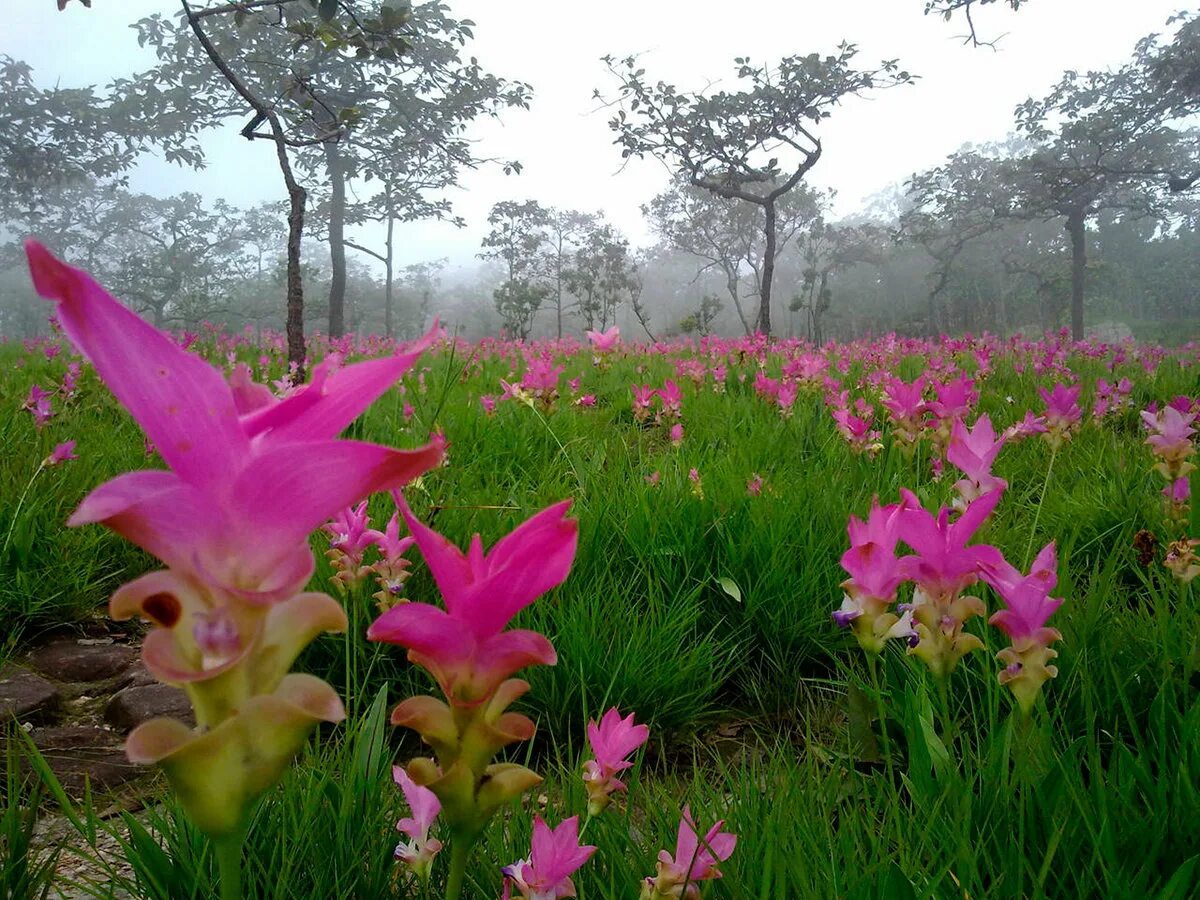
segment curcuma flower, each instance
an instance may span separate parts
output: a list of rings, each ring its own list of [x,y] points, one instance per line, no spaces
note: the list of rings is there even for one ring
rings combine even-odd
[[[986,561],[980,567],[982,577],[1004,599],[1005,607],[991,616],[989,622],[1005,633],[1013,643],[998,654],[998,659],[1007,664],[999,675],[999,681],[1011,689],[1021,708],[1026,714],[1030,713],[1044,682],[1057,676],[1057,667],[1048,663],[1058,655],[1049,645],[1062,639],[1061,633],[1045,624],[1062,603],[1062,599],[1048,597],[1057,582],[1057,561],[1054,542],[1045,546],[1035,559],[1028,575],[1024,576],[1002,558]]]
[[[694,822],[690,810],[685,806],[678,830],[676,851],[673,856],[665,850],[660,852],[656,876],[645,878],[640,897],[644,900],[666,900],[670,898],[686,898],[692,900],[700,897],[699,882],[723,877],[716,865],[728,859],[734,851],[737,841],[736,835],[722,832],[724,821],[719,821],[710,829],[702,840],[698,840]]]
[[[107,294],[86,272],[61,263],[36,241],[25,244],[36,291],[54,301],[64,331],[142,428],[171,469],[129,472],[93,489],[70,518],[69,525],[102,523],[157,557],[168,566],[118,588],[109,605],[114,619],[141,616],[157,626],[143,641],[143,662],[159,680],[183,687],[191,700],[198,728],[167,718],[152,719],[131,732],[125,748],[132,762],[161,764],[185,810],[200,829],[216,839],[240,834],[253,800],[276,781],[315,723],[343,719],[342,701],[328,684],[310,675],[288,673],[294,659],[318,633],[345,629],[346,617],[338,603],[325,594],[301,592],[315,568],[307,536],[332,514],[372,492],[401,485],[437,463],[441,452],[436,443],[410,452],[335,437],[414,363],[432,336],[399,355],[338,369],[318,367],[312,383],[277,401],[258,391],[231,388],[216,368],[187,351]]]
[[[505,877],[503,900],[509,900],[513,886],[528,900],[554,900],[577,896],[571,876],[589,860],[596,850],[595,846],[579,844],[578,829],[578,817],[568,818],[552,831],[540,816],[534,820],[530,857],[501,868]]]
[[[1002,495],[998,488],[970,502],[952,523],[949,508],[942,508],[936,516],[923,509],[915,495],[905,489],[901,492],[908,502],[899,517],[903,540],[917,552],[900,560],[901,570],[915,585],[911,607],[918,639],[909,652],[923,660],[935,676],[946,677],[965,654],[983,646],[979,638],[963,630],[964,622],[987,611],[979,598],[962,593],[977,582],[981,565],[1002,559],[999,549],[986,545],[968,546],[968,542],[991,513]]]
[[[467,554],[416,519],[398,494],[400,510],[443,596],[445,610],[427,603],[405,602],[386,611],[368,628],[367,639],[406,646],[409,660],[429,672],[439,684],[447,703],[430,696],[410,697],[393,710],[391,723],[416,730],[433,749],[436,759],[416,759],[407,766],[411,777],[437,794],[454,839],[472,843],[497,807],[542,780],[522,765],[490,763],[500,747],[533,737],[534,723],[522,715],[505,710],[530,687],[526,681],[509,677],[524,666],[556,663],[556,651],[545,636],[529,630],[505,630],[512,618],[539,596],[564,581],[575,556],[578,526],[564,515],[571,501],[563,501],[533,516],[485,553],[479,534],[474,535]]]
[[[649,730],[645,724],[634,724],[634,713],[622,718],[616,708],[611,708],[604,715],[598,724],[590,719],[587,728],[587,738],[595,758],[584,762],[583,778],[588,796],[588,816],[599,815],[610,803],[612,794],[626,789],[624,783],[617,778],[617,774],[632,767],[629,757],[648,740]]]
[[[429,832],[441,809],[440,801],[432,791],[415,783],[401,766],[393,766],[393,780],[400,787],[412,814],[399,820],[395,828],[409,839],[397,845],[394,852],[395,858],[406,865],[422,881],[428,880],[433,860],[442,847],[440,840],[429,837]]]
[[[868,652],[880,653],[888,639],[898,637],[915,640],[911,612],[898,617],[891,609],[899,585],[906,579],[895,551],[900,534],[902,503],[881,507],[875,497],[866,522],[851,515],[848,526],[851,547],[841,557],[841,565],[851,576],[841,585],[845,593],[841,607],[833,613],[834,622],[841,628],[851,628],[861,647]]]
[[[991,471],[995,460],[1003,446],[1004,436],[998,438],[989,417],[985,414],[980,416],[973,427],[967,428],[961,420],[954,420],[945,458],[962,471],[967,477],[956,482],[954,486],[961,498],[954,503],[957,508],[964,508],[966,504],[993,490],[1007,488],[1007,482],[994,476]]]
[[[1081,390],[1081,385],[1067,386],[1058,382],[1051,391],[1039,386],[1038,391],[1046,406],[1044,418],[1046,429],[1044,436],[1052,448],[1058,449],[1079,426],[1083,414],[1078,403]]]

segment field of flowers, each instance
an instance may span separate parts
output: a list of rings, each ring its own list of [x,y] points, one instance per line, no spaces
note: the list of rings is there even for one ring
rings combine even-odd
[[[7,624],[2,658],[15,658],[47,631],[91,618],[106,603],[140,635],[149,671],[188,690],[201,728],[151,721],[129,737],[129,757],[166,771],[148,815],[100,819],[101,798],[70,803],[43,767],[42,795],[89,840],[114,832],[128,861],[91,885],[94,896],[327,898],[334,897],[1195,897],[1200,876],[1200,608],[1192,579],[1200,570],[1189,486],[1200,397],[1200,348],[1072,343],[1065,337],[903,339],[837,344],[719,338],[646,345],[609,331],[581,342],[463,342],[437,332],[407,348],[377,337],[311,341],[308,383],[292,385],[280,337],[202,333],[163,336],[111,301],[88,278],[33,249],[34,279],[56,317],[54,337],[1,346],[0,613]],[[33,794],[11,758],[28,752],[13,729],[0,839],[8,849],[0,890],[41,892],[37,854],[22,854]]]

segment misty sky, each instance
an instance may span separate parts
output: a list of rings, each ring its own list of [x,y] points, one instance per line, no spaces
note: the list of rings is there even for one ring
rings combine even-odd
[[[637,244],[649,238],[639,209],[669,178],[661,163],[636,161],[623,169],[603,112],[591,98],[594,88],[611,91],[613,83],[598,57],[639,53],[649,76],[691,90],[712,82],[731,84],[734,56],[767,61],[794,53],[831,52],[843,38],[859,44],[863,68],[891,57],[922,78],[915,84],[848,101],[820,128],[825,150],[809,181],[838,192],[837,214],[853,213],[866,197],[935,163],[962,144],[1002,138],[1011,128],[1013,107],[1028,96],[1042,94],[1067,69],[1105,68],[1125,62],[1139,37],[1162,28],[1181,0],[1032,0],[1015,14],[999,3],[974,13],[981,34],[1002,38],[996,52],[962,45],[963,23],[923,17],[923,0],[739,0],[733,4],[684,0],[607,0],[603,3],[538,0],[446,0],[453,14],[476,21],[476,41],[467,49],[492,73],[529,82],[535,91],[531,111],[507,111],[501,124],[475,128],[481,154],[524,162],[524,175],[506,176],[496,169],[467,173],[452,200],[469,227],[460,230],[439,222],[405,226],[400,253],[402,264],[445,255],[455,264],[472,265],[491,205],[500,200],[534,198],[546,205],[604,212]],[[173,13],[178,7],[172,0],[94,0],[90,11],[75,3],[59,14],[54,0],[2,0],[6,13],[0,20],[0,52],[29,62],[40,85],[95,85],[151,64],[152,52],[139,49],[129,23],[151,12]],[[236,134],[242,123],[232,122],[205,139],[210,165],[198,173],[149,159],[132,175],[132,187],[158,195],[189,189],[244,205],[285,196],[269,142],[248,143]]]

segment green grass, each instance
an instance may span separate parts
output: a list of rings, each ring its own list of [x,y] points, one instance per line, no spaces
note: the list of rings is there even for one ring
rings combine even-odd
[[[603,371],[585,353],[569,358],[565,379],[582,375],[582,391],[598,396],[595,410],[560,402],[542,417],[520,403],[503,403],[488,417],[478,401],[512,373],[502,358],[443,354],[426,357],[423,391],[414,372],[351,427],[353,437],[411,447],[439,427],[450,440],[449,463],[406,492],[416,513],[458,543],[479,530],[487,545],[550,502],[571,496],[580,525],[579,552],[569,580],[519,616],[516,625],[545,631],[559,651],[559,665],[525,672],[534,687],[519,706],[540,725],[537,740],[512,752],[547,776],[547,785],[495,820],[474,858],[472,896],[499,896],[499,866],[528,854],[529,817],[544,793],[550,823],[582,809],[583,724],[613,704],[651,724],[652,739],[626,803],[590,824],[586,839],[601,849],[576,880],[581,897],[633,897],[662,847],[672,848],[680,808],[687,801],[703,825],[724,817],[740,844],[707,897],[1191,897],[1200,878],[1200,603],[1193,588],[1180,589],[1159,563],[1142,569],[1131,544],[1140,528],[1163,533],[1158,489],[1136,410],[1200,388],[1200,369],[1166,361],[1151,375],[1134,362],[1117,367],[1135,381],[1134,406],[1098,425],[1088,422],[1055,457],[1040,439],[1009,445],[995,467],[1011,487],[980,537],[1022,567],[1051,538],[1060,551],[1059,672],[1031,726],[1022,725],[995,676],[999,635],[975,622],[990,652],[972,654],[953,676],[948,717],[925,673],[893,647],[875,686],[853,642],[833,627],[847,517],[908,486],[930,506],[950,501],[952,478],[931,479],[927,447],[913,460],[888,447],[874,460],[853,454],[836,432],[818,393],[802,394],[788,420],[753,394],[754,360],[731,365],[727,392],[684,384],[684,442],[679,448],[631,416],[629,386],[674,376],[670,357],[625,355]],[[400,804],[388,773],[391,760],[421,753],[415,739],[378,726],[381,707],[431,684],[393,648],[369,645],[360,634],[373,612],[368,589],[346,596],[357,630],[317,640],[301,662],[346,693],[352,720],[321,735],[257,813],[248,859],[254,897],[422,896],[395,879],[390,853]],[[0,348],[1,534],[13,531],[0,563],[0,613],[10,625],[9,653],[45,629],[80,621],[99,610],[114,586],[152,567],[153,560],[97,527],[68,531],[62,523],[87,490],[120,472],[146,465],[140,433],[89,374],[78,397],[39,434],[20,407],[32,381],[50,386],[66,364]],[[213,861],[169,797],[153,816],[153,834],[118,826],[138,874],[136,891],[146,897],[212,897]],[[1002,427],[1041,407],[1035,386],[1053,383],[998,357],[977,405]],[[16,502],[55,441],[77,439],[80,460],[38,473],[17,516]],[[1097,376],[1114,380],[1103,361],[1076,355],[1068,361],[1089,392]],[[433,582],[417,561],[407,596],[433,602]],[[370,512],[380,528],[392,511],[389,498],[375,497]],[[761,497],[747,496],[746,483],[757,472],[766,482]],[[701,474],[704,498],[695,496],[686,474],[693,466]],[[910,356],[896,369],[911,379],[924,363]],[[313,584],[322,589],[331,572],[322,561]],[[863,374],[857,362],[844,379],[852,387]],[[888,764],[874,753],[887,733]],[[84,810],[80,828],[98,827]]]

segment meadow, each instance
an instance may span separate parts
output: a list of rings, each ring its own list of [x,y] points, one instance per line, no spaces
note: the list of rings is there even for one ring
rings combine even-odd
[[[606,350],[578,342],[463,341],[447,334],[346,429],[345,437],[409,449],[442,435],[446,458],[403,489],[414,516],[463,548],[477,531],[487,548],[538,511],[569,497],[579,543],[566,581],[518,613],[514,624],[549,637],[558,661],[521,670],[531,689],[514,706],[536,723],[536,735],[500,752],[545,778],[490,818],[470,853],[463,896],[500,897],[508,864],[526,857],[535,813],[552,825],[579,814],[594,855],[571,877],[580,898],[636,897],[674,842],[684,806],[703,830],[719,820],[738,840],[716,877],[680,882],[654,896],[761,897],[1196,897],[1200,874],[1200,610],[1180,536],[1200,534],[1185,496],[1167,499],[1142,410],[1176,409],[1189,421],[1200,403],[1200,348],[1079,342],[1052,333],[1042,338],[878,339],[847,344],[711,338],[648,345],[627,337]],[[346,608],[348,631],[316,637],[296,666],[328,681],[346,703],[346,721],[319,727],[284,776],[253,808],[245,851],[245,896],[283,898],[442,896],[448,889],[448,853],[434,857],[427,882],[393,858],[397,819],[409,814],[391,766],[427,752],[413,732],[387,724],[391,707],[435,682],[398,647],[365,639],[379,612],[374,575],[336,580],[346,561],[329,540],[337,527],[310,536],[317,567],[308,590],[328,591]],[[4,659],[99,615],[116,587],[156,568],[154,558],[98,524],[67,529],[66,520],[90,490],[123,472],[164,466],[139,427],[62,335],[0,346],[0,535],[0,612],[6,623]],[[989,477],[1003,479],[1002,496],[971,542],[995,547],[1023,574],[1049,541],[1057,550],[1056,670],[1025,712],[998,677],[1007,636],[976,614],[964,627],[983,644],[938,678],[902,638],[868,654],[831,615],[843,605],[848,521],[909,492],[931,514],[954,505],[960,472],[943,457],[950,430],[987,416],[1004,439]],[[38,810],[68,816],[86,844],[106,830],[115,834],[132,869],[111,869],[80,888],[95,896],[216,897],[218,856],[163,780],[149,790],[147,813],[100,819],[103,798],[69,799],[13,726],[9,732],[0,895],[43,896],[47,850],[24,852]],[[609,808],[586,816],[587,723],[614,707],[650,729]],[[287,376],[281,338],[205,330],[173,339],[228,375],[241,363],[264,385]],[[330,340],[310,340],[311,364],[335,353],[348,364],[395,353],[395,343],[376,337]],[[415,547],[402,596],[436,605],[439,590]],[[1077,408],[1058,422],[1039,390],[1078,385]],[[886,409],[897,386],[916,384],[917,407],[907,424]],[[387,491],[369,497],[370,524],[381,531],[396,509]],[[991,614],[1005,606],[1000,592],[981,581],[970,588]],[[76,458],[50,458],[68,440]]]

